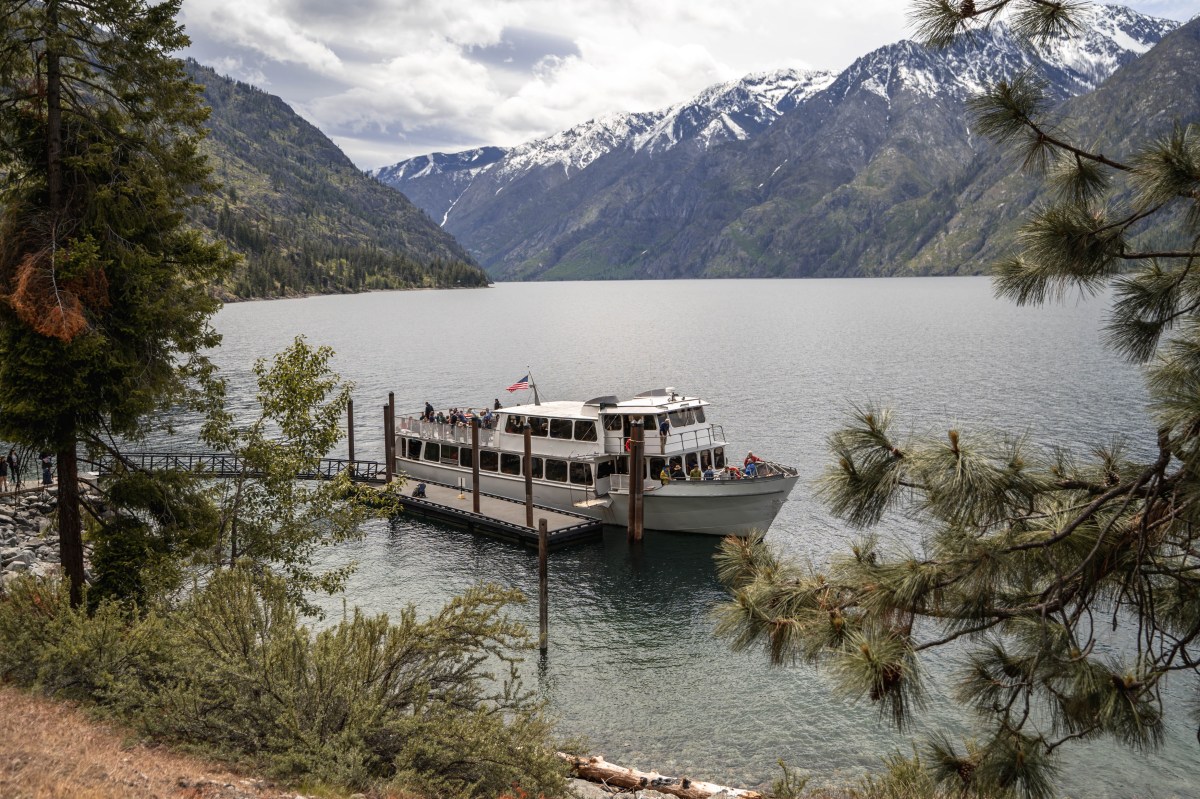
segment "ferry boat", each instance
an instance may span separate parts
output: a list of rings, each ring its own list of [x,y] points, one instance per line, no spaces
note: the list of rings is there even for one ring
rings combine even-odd
[[[744,536],[768,529],[798,479],[797,469],[754,457],[754,467],[743,470],[744,462],[733,458],[722,427],[707,421],[706,401],[665,388],[645,392],[625,401],[608,395],[585,401],[552,401],[495,409],[479,431],[479,491],[523,501],[525,497],[524,456],[524,426],[530,425],[533,496],[536,503],[584,514],[618,527],[627,525],[630,482],[628,444],[634,424],[644,426],[644,460],[635,478],[643,481],[643,520],[645,529],[720,535]],[[428,411],[396,419],[395,470],[414,480],[428,480],[471,488],[473,452],[471,426],[444,420]],[[699,479],[662,479],[663,470],[677,478],[699,475]]]

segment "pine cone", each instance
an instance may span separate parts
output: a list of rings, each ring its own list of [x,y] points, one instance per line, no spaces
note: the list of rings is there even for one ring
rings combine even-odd
[[[962,0],[960,7],[960,13],[962,17],[967,18],[973,17],[975,15],[976,11],[974,0]]]

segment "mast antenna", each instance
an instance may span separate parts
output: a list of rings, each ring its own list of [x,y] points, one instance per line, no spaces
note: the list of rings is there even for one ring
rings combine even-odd
[[[529,377],[530,387],[532,388],[534,395],[534,406],[540,406],[540,399],[536,383],[534,380],[532,373],[527,365],[527,373]]]

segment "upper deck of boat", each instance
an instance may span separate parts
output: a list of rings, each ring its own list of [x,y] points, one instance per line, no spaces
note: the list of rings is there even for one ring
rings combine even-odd
[[[696,397],[686,397],[670,389],[658,389],[641,393],[627,400],[620,400],[614,396],[597,397],[586,401],[549,401],[538,404],[526,404],[501,408],[496,412],[516,415],[579,419],[597,419],[600,412],[620,414],[660,413],[705,406],[710,403]]]

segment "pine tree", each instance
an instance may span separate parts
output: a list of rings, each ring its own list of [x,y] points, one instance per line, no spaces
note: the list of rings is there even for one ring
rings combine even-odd
[[[1035,209],[1022,231],[1020,255],[996,266],[996,293],[1022,304],[1050,301],[1076,289],[1089,294],[1111,286],[1116,297],[1107,334],[1117,356],[1146,363],[1156,430],[1129,431],[1127,440],[1076,453],[1005,435],[898,435],[886,409],[857,407],[848,426],[829,438],[834,459],[820,487],[831,510],[852,525],[871,529],[890,516],[919,520],[923,533],[910,552],[884,547],[870,531],[848,554],[818,571],[781,560],[759,539],[726,541],[718,558],[720,573],[734,595],[720,609],[719,629],[738,649],[765,642],[772,661],[828,662],[846,690],[877,702],[883,716],[903,727],[923,700],[922,655],[953,647],[969,656],[954,689],[959,700],[977,714],[979,735],[962,746],[941,735],[928,743],[927,761],[941,786],[958,794],[1044,797],[1052,794],[1060,747],[1072,741],[1105,737],[1139,748],[1153,747],[1163,739],[1165,706],[1159,688],[1168,675],[1200,688],[1200,271],[1200,124],[1183,124],[1123,157],[1090,151],[1047,122],[1050,106],[1034,76],[1022,75],[1000,82],[974,101],[979,127],[1005,145],[1016,146],[1025,165],[1044,174],[1053,198]],[[996,0],[986,3],[921,0],[913,12],[920,34],[937,46],[1001,18],[1036,45],[1045,38],[1073,34],[1080,4],[1045,0]],[[1142,245],[1138,233],[1153,223],[1155,245]]]
[[[57,453],[59,526],[63,566],[78,602],[84,577],[77,475],[77,447],[113,436],[137,436],[151,411],[179,396],[186,370],[200,367],[201,351],[217,341],[206,320],[217,307],[206,288],[230,267],[229,257],[184,226],[184,211],[208,190],[208,167],[197,149],[206,112],[179,61],[168,55],[188,43],[175,19],[180,0],[151,4],[138,0],[0,0],[0,288],[6,300],[0,308],[0,436]]]

